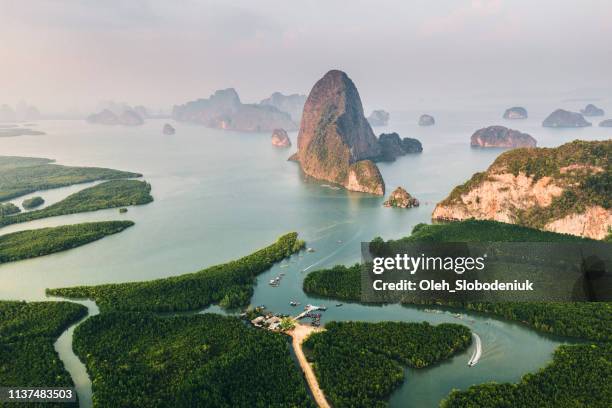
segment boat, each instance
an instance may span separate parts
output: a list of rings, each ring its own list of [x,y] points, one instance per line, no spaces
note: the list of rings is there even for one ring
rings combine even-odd
[[[308,247],[306,250],[306,251],[311,253],[316,251],[315,250],[315,249],[311,247]]]
[[[298,305],[298,302],[294,301],[291,301],[289,304],[294,307]]]
[[[337,305],[336,303],[336,307],[340,307],[344,305],[342,303],[338,303]]]

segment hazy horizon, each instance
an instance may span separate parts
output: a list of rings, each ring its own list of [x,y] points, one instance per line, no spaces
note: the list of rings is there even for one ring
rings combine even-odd
[[[508,101],[523,98],[611,98],[612,44],[612,2],[595,0],[562,2],[517,0],[429,1],[312,1],[300,3],[281,1],[188,1],[134,0],[129,2],[73,0],[19,2],[0,0],[0,31],[3,62],[0,74],[0,104],[17,105],[21,100],[36,106],[44,113],[76,112],[89,113],[102,101],[110,100],[159,109],[212,94],[216,90],[234,86],[244,102],[257,102],[275,92],[307,94],[316,80],[331,68],[342,69],[356,82],[366,108],[400,109],[415,105],[431,106],[481,98]]]

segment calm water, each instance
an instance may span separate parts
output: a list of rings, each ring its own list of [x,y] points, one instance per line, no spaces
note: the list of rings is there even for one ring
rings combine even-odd
[[[421,201],[421,208],[406,210],[382,208],[382,198],[327,188],[304,179],[296,164],[285,161],[294,150],[277,150],[270,145],[270,135],[219,131],[178,123],[176,136],[163,136],[160,131],[164,121],[152,120],[138,128],[93,126],[80,121],[41,121],[39,128],[47,132],[47,136],[26,136],[0,139],[1,154],[54,158],[60,164],[98,166],[141,172],[153,186],[154,203],[130,209],[126,215],[113,210],[60,217],[3,228],[0,233],[47,226],[98,220],[131,219],[137,224],[128,230],[80,248],[53,255],[0,266],[0,299],[45,299],[44,288],[151,279],[190,272],[247,254],[274,241],[280,234],[296,230],[316,252],[293,257],[262,275],[256,288],[253,303],[265,305],[275,312],[296,313],[289,300],[319,304],[326,301],[308,298],[301,290],[301,283],[308,271],[340,263],[350,264],[359,260],[359,243],[378,235],[386,239],[406,236],[418,222],[428,222],[435,203],[445,197],[453,187],[489,165],[501,151],[470,149],[469,138],[474,130],[487,125],[502,124],[533,134],[541,146],[554,146],[576,139],[609,139],[612,129],[598,128],[556,130],[541,128],[541,120],[554,106],[535,109],[528,106],[532,119],[509,122],[499,119],[504,107],[488,111],[454,112],[434,112],[438,125],[423,129],[415,125],[419,112],[392,113],[392,127],[374,130],[377,134],[385,130],[398,131],[401,136],[416,137],[423,143],[425,152],[380,165],[389,192],[400,184]],[[515,324],[473,315],[460,321],[449,313],[435,314],[398,306],[377,307],[348,304],[338,308],[330,301],[323,321],[336,320],[461,322],[468,325],[482,337],[484,352],[477,367],[468,368],[469,350],[438,366],[422,370],[407,370],[407,381],[392,397],[392,407],[434,407],[450,390],[488,381],[516,381],[522,374],[543,367],[562,340],[541,335]],[[39,193],[48,203],[55,202],[84,186],[71,187]],[[282,272],[286,273],[277,289],[267,285],[268,280]],[[76,377],[86,375],[77,369],[73,370]],[[296,146],[294,132],[290,136]]]

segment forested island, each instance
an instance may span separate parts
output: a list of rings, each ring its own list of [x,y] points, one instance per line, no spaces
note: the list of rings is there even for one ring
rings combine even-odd
[[[612,389],[610,382],[612,375],[612,364],[610,358],[612,354],[612,342],[601,344],[587,344],[567,346],[561,346],[555,351],[552,363],[533,374],[526,374],[518,384],[501,383],[490,383],[473,386],[464,391],[453,391],[441,404],[441,408],[504,407],[538,408],[547,407],[575,407],[608,408],[612,399]]]
[[[599,341],[612,341],[612,304],[603,302],[547,303],[530,302],[518,303],[460,303],[454,302],[446,305],[482,312],[490,313],[506,319],[521,322],[540,331],[560,335]],[[420,224],[415,227],[411,236],[398,240],[406,242],[582,242],[581,238],[563,234],[559,234],[491,221],[467,221],[432,225]],[[361,266],[357,264],[350,267],[337,266],[330,269],[315,271],[309,274],[303,282],[304,291],[309,294],[338,299],[359,301],[361,292]]]
[[[58,357],[53,345],[59,335],[70,325],[86,315],[87,310],[83,305],[67,302],[32,302],[0,301],[0,382],[1,386],[36,387],[74,387],[73,381]],[[44,406],[55,407],[78,406],[78,403],[49,403]]]
[[[56,216],[134,205],[139,205],[146,204],[153,201],[153,197],[150,195],[151,185],[143,181],[126,179],[128,180],[111,180],[82,190],[75,193],[56,203],[42,209],[18,214],[8,217],[4,217],[0,218],[0,227],[18,223]]]
[[[326,325],[326,331],[312,334],[304,343],[303,347],[307,356],[312,362],[321,387],[324,391],[327,398],[335,408],[386,406],[385,401],[391,393],[404,379],[404,367],[422,368],[451,357],[455,353],[466,349],[471,343],[471,333],[467,327],[455,324],[441,324],[434,327],[428,323],[382,322],[378,323],[353,322],[331,322]]]
[[[149,281],[54,289],[47,289],[47,294],[71,298],[89,298],[95,300],[102,311],[118,310],[127,311],[150,311],[163,312],[197,310],[216,303],[225,308],[234,308],[247,305],[252,295],[255,277],[268,269],[275,263],[303,249],[305,243],[297,238],[297,233],[289,233],[282,236],[273,244],[237,260],[209,267],[198,272]]]
[[[105,168],[89,167],[76,167],[54,164],[53,160],[45,158],[19,157],[8,156],[0,156],[0,201],[4,201],[37,191],[50,189],[100,180],[106,180],[141,177],[142,174]]]
[[[92,377],[95,406],[109,407],[216,407],[314,407],[298,368],[290,355],[289,343],[284,335],[246,327],[239,319],[212,314],[168,317],[161,317],[146,313],[125,313],[111,312],[92,317],[76,328],[74,336],[74,350],[85,364]]]
[[[112,234],[118,233],[135,224],[131,221],[105,221],[61,226],[21,231],[7,234],[0,236],[0,264],[15,261],[46,255],[78,247]]]
[[[36,196],[31,198],[27,199],[22,202],[22,205],[24,209],[32,209],[44,204],[44,200],[41,196]]]

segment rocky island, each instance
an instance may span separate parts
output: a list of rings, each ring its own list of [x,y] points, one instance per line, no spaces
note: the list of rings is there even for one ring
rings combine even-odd
[[[527,110],[523,107],[513,107],[506,109],[506,110],[503,115],[503,118],[512,120],[517,119],[524,119],[528,118],[528,114]]]
[[[131,109],[127,109],[118,114],[108,109],[101,110],[101,112],[88,116],[86,120],[91,124],[112,125],[139,126],[143,124],[144,122],[143,118],[135,111]]]
[[[367,119],[370,124],[372,127],[376,127],[387,126],[390,116],[390,114],[384,110],[374,110]]]
[[[391,133],[389,134],[381,134],[378,139],[381,151],[380,157],[376,161],[394,161],[397,157],[413,153],[419,153],[423,151],[422,145],[419,140],[411,138],[405,138],[401,139],[397,133]]]
[[[283,148],[287,148],[291,147],[291,142],[286,131],[283,129],[275,129],[272,134],[271,139],[271,141],[273,146]]]
[[[591,126],[591,123],[585,120],[583,116],[579,113],[567,111],[562,109],[557,109],[546,118],[543,122],[543,127],[567,128],[586,127]]]
[[[295,123],[299,123],[301,119],[303,109],[306,99],[306,95],[297,94],[285,95],[279,92],[274,92],[270,97],[265,99],[260,102],[260,105],[267,106],[271,106],[279,110],[279,111],[288,113],[291,117],[291,118]]]
[[[288,113],[282,112],[272,105],[252,104],[243,104],[234,88],[229,88],[224,90],[219,90],[207,99],[200,99],[181,105],[174,106],[172,117],[176,120],[200,124],[212,128],[250,132],[256,132],[271,131],[276,128],[295,129],[296,125]]]
[[[174,135],[176,132],[175,128],[171,125],[169,123],[165,123],[162,129],[162,133],[165,135]]]
[[[599,124],[600,127],[612,127],[612,119],[606,119],[608,120],[604,120],[601,122]]]
[[[420,203],[417,199],[411,196],[406,190],[401,187],[397,187],[391,194],[388,200],[387,200],[382,204],[387,207],[407,208],[418,207]]]
[[[379,170],[373,160],[380,156],[381,150],[377,139],[364,115],[360,96],[353,82],[343,71],[331,70],[313,86],[305,104],[298,136],[298,151],[291,159],[299,162],[302,169],[309,176],[341,185],[350,190],[380,195],[384,195],[385,185]]]
[[[584,116],[602,116],[605,114],[604,110],[592,104],[588,104],[585,108],[586,109],[582,109],[581,112]]]
[[[536,147],[537,142],[533,137],[527,134],[501,126],[491,126],[477,130],[471,137],[471,147],[488,147],[507,148],[530,147]]]
[[[431,126],[435,124],[435,120],[433,116],[426,114],[424,114],[420,116],[418,124],[420,125],[418,126]]]
[[[482,220],[493,220],[556,232],[597,239],[605,239],[612,225],[612,210],[610,206],[609,188],[612,175],[612,166],[610,160],[612,153],[612,140],[602,141],[575,141],[556,148],[526,148],[510,150],[500,155],[485,172],[477,173],[464,184],[456,187],[447,198],[437,205],[431,217],[436,220],[466,220],[472,218]]]

